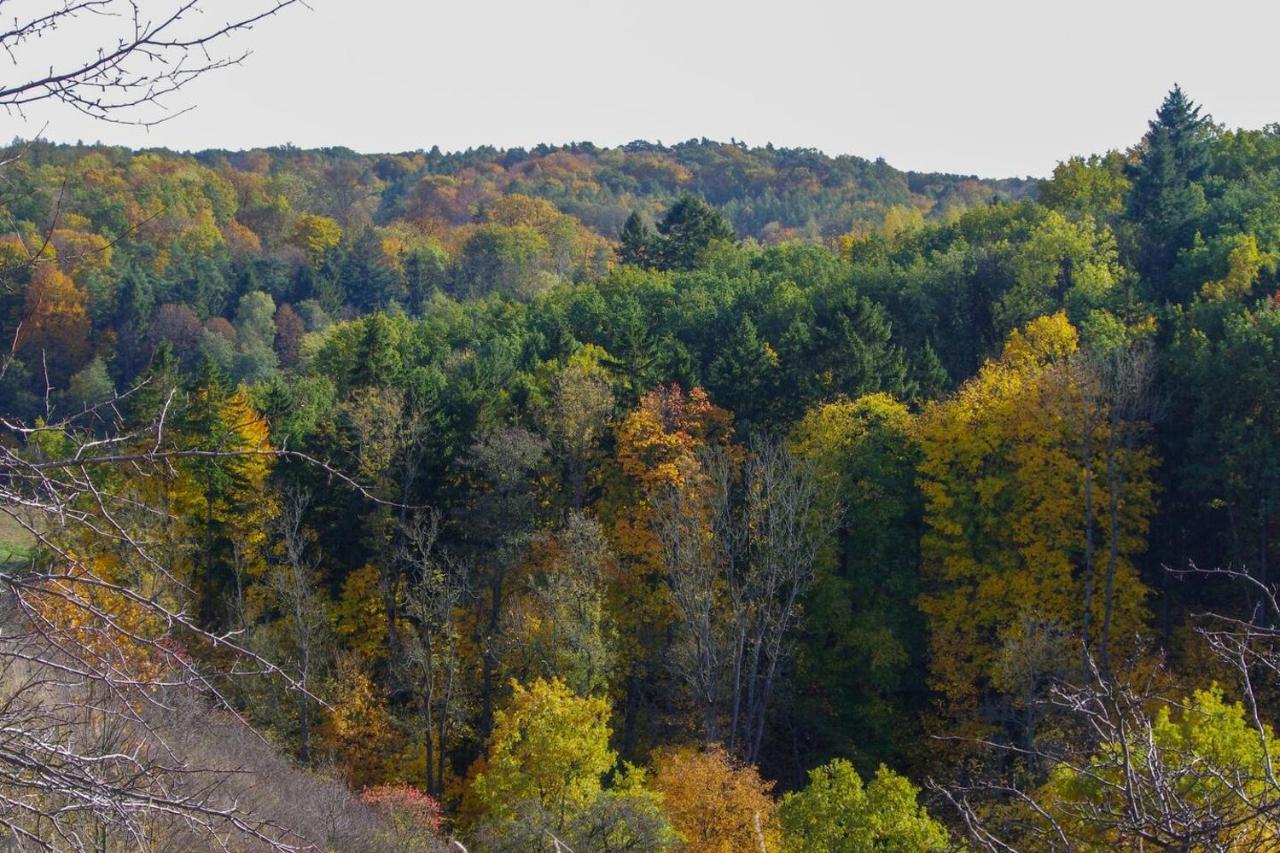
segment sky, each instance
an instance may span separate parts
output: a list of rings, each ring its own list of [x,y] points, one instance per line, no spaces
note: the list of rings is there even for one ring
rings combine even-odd
[[[428,0],[311,0],[241,38],[252,54],[242,65],[202,78],[168,103],[171,108],[196,107],[150,130],[101,124],[57,106],[5,118],[12,136],[87,141],[175,149],[242,148],[290,143],[303,147],[342,145],[364,152],[523,146],[586,140],[609,146],[639,139],[672,143],[696,137],[801,147],[886,160],[897,168],[995,176],[1042,176],[1066,157],[1127,147],[1139,139],[1163,95],[1176,81],[1221,124],[1256,128],[1280,119],[1273,39],[1280,28],[1280,2],[1149,0],[1026,0],[722,2],[715,0],[571,0],[435,2]],[[253,0],[210,0],[214,6]]]

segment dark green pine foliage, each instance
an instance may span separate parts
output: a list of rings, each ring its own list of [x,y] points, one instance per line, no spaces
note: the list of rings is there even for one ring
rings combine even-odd
[[[606,340],[606,349],[617,362],[617,368],[623,377],[626,392],[624,399],[626,404],[633,405],[641,396],[664,378],[661,369],[661,352],[648,318],[639,302],[633,297],[619,303],[616,307],[614,316],[610,319],[611,333]]]
[[[912,366],[912,375],[917,386],[917,394],[922,399],[938,399],[951,387],[951,380],[947,371],[931,342],[927,341],[914,355]]]
[[[1204,191],[1200,183],[1208,167],[1214,129],[1211,119],[1201,115],[1199,107],[1176,85],[1165,98],[1143,142],[1140,159],[1126,170],[1132,183],[1127,203],[1129,215],[1137,227],[1135,262],[1153,295],[1164,301],[1179,301],[1189,295],[1178,291],[1170,280],[1179,252],[1191,246],[1195,238],[1197,222],[1202,218],[1206,208]]]
[[[1213,317],[1199,319],[1178,331],[1169,352],[1170,380],[1169,415],[1161,426],[1167,442],[1165,454],[1173,479],[1165,492],[1167,509],[1189,513],[1181,518],[1183,528],[1198,532],[1186,557],[1204,564],[1214,561],[1244,568],[1267,587],[1274,583],[1280,555],[1280,411],[1280,373],[1275,369],[1280,348],[1280,309],[1264,302],[1257,309],[1232,311],[1216,323]]]
[[[655,235],[653,231],[636,212],[632,212],[625,222],[619,236],[619,258],[622,263],[639,267],[648,268],[653,266],[655,250]]]
[[[778,347],[781,375],[776,394],[777,413],[784,421],[800,417],[809,406],[841,395],[853,400],[864,394],[885,391],[903,399],[912,399],[919,392],[902,349],[894,343],[891,324],[882,306],[865,297],[839,285],[824,288],[814,294],[809,316],[796,319],[781,337]]]
[[[386,314],[374,314],[362,319],[362,328],[358,339],[356,356],[353,361],[353,370],[348,379],[353,387],[378,387],[396,384],[402,367],[402,358],[392,320]]]
[[[192,308],[198,316],[205,317],[224,314],[231,305],[232,288],[226,277],[226,259],[221,252],[208,253],[191,251],[176,244],[171,252],[171,261],[166,276],[169,280],[168,288],[157,287],[155,291],[156,302],[162,304],[168,302],[185,304]]]
[[[130,328],[140,336],[145,334],[147,326],[156,304],[154,284],[144,268],[136,263],[130,263],[116,285],[113,319],[117,329]]]
[[[407,303],[405,307],[416,317],[424,313],[431,298],[442,291],[447,281],[448,269],[448,256],[442,251],[415,250],[409,252],[404,259],[404,297]]]
[[[112,371],[118,381],[126,381],[132,378],[145,367],[148,354],[145,339],[148,325],[156,306],[154,283],[143,267],[136,263],[129,263],[116,286],[115,302],[112,318],[117,334],[117,353],[112,365]]]
[[[137,390],[128,396],[124,406],[125,421],[131,429],[149,427],[161,415],[173,392],[181,383],[180,366],[169,341],[161,341],[151,356],[149,363],[133,382],[137,385]]]
[[[713,242],[734,240],[735,236],[732,228],[724,216],[697,197],[686,195],[677,200],[658,225],[659,240],[655,267],[668,270],[688,270],[697,267],[702,255]]]
[[[737,328],[724,344],[709,366],[707,384],[714,401],[735,413],[735,422],[741,431],[748,432],[763,425],[767,421],[775,399],[775,388],[778,377],[778,357],[765,341],[761,340],[750,317],[743,316]]]
[[[405,283],[397,270],[390,268],[384,263],[377,233],[368,227],[356,238],[341,267],[341,284],[348,300],[359,309],[366,312],[388,309],[393,303],[402,306],[407,302]]]

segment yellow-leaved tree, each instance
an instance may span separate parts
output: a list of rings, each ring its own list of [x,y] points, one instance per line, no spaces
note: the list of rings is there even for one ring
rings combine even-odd
[[[514,815],[529,803],[553,818],[556,829],[562,829],[570,819],[596,801],[602,793],[602,776],[615,765],[616,755],[609,747],[609,703],[603,698],[580,698],[559,679],[548,681],[539,678],[527,686],[513,683],[513,693],[506,708],[497,712],[483,768],[473,778],[464,801],[463,812],[495,822]]]
[[[613,477],[599,508],[617,558],[607,597],[608,614],[617,631],[617,688],[624,692],[619,703],[630,709],[641,705],[646,674],[665,669],[666,646],[675,614],[655,527],[655,500],[671,490],[696,490],[704,481],[701,456],[709,448],[728,445],[731,436],[732,414],[714,404],[700,387],[688,392],[674,385],[657,388],[641,397],[636,408],[621,419],[616,429],[616,467],[621,475]],[[640,738],[635,713],[624,714],[623,744],[631,745]]]
[[[385,694],[370,678],[356,657],[345,657],[339,662],[335,693],[326,711],[323,734],[343,770],[346,780],[357,790],[396,779],[395,769],[389,764],[398,739]]]
[[[1081,353],[1077,332],[1063,313],[1038,318],[1011,334],[1000,357],[989,362],[952,397],[929,405],[919,418],[916,434],[923,454],[918,476],[925,503],[920,605],[930,630],[932,683],[960,719],[975,722],[977,709],[1002,696],[1029,716],[1030,699],[1049,676],[1075,673],[1085,665],[1084,646],[1106,655],[1108,643],[1131,645],[1145,624],[1147,592],[1132,563],[1142,550],[1153,505],[1152,454],[1141,446],[1138,410],[1108,365],[1120,362]]]
[[[265,572],[269,522],[278,512],[278,503],[264,488],[274,462],[267,420],[254,408],[243,388],[228,389],[218,376],[206,375],[192,395],[180,429],[204,455],[183,459],[168,498],[186,526],[188,539],[195,544],[194,588],[199,592],[201,624],[210,625],[217,619],[216,610],[222,602],[237,598],[248,586],[261,580]]]

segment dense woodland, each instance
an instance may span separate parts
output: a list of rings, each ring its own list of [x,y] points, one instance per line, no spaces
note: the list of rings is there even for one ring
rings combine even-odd
[[[0,205],[0,402],[7,459],[81,478],[78,525],[4,505],[7,573],[63,565],[87,587],[18,608],[47,642],[94,650],[120,672],[163,670],[157,648],[210,669],[208,689],[267,738],[292,772],[339,779],[368,807],[389,815],[387,849],[430,849],[455,836],[471,850],[950,850],[1257,850],[1280,848],[1280,785],[1272,768],[1277,666],[1273,564],[1280,556],[1280,128],[1226,130],[1175,87],[1132,149],[1063,161],[1043,182],[904,173],[880,161],[712,141],[368,156],[340,149],[174,152],[16,142],[6,150]],[[173,447],[162,465],[70,465],[108,440],[115,453]],[[4,824],[41,837],[52,825],[10,810]],[[157,620],[146,602],[163,601],[190,622]],[[272,665],[245,670],[227,648]],[[74,416],[76,430],[39,427]]]

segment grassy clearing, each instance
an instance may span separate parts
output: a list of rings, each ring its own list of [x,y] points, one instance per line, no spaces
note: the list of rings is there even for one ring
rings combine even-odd
[[[7,514],[0,512],[0,566],[8,565],[27,561],[33,555],[35,542],[31,534],[15,520]]]

